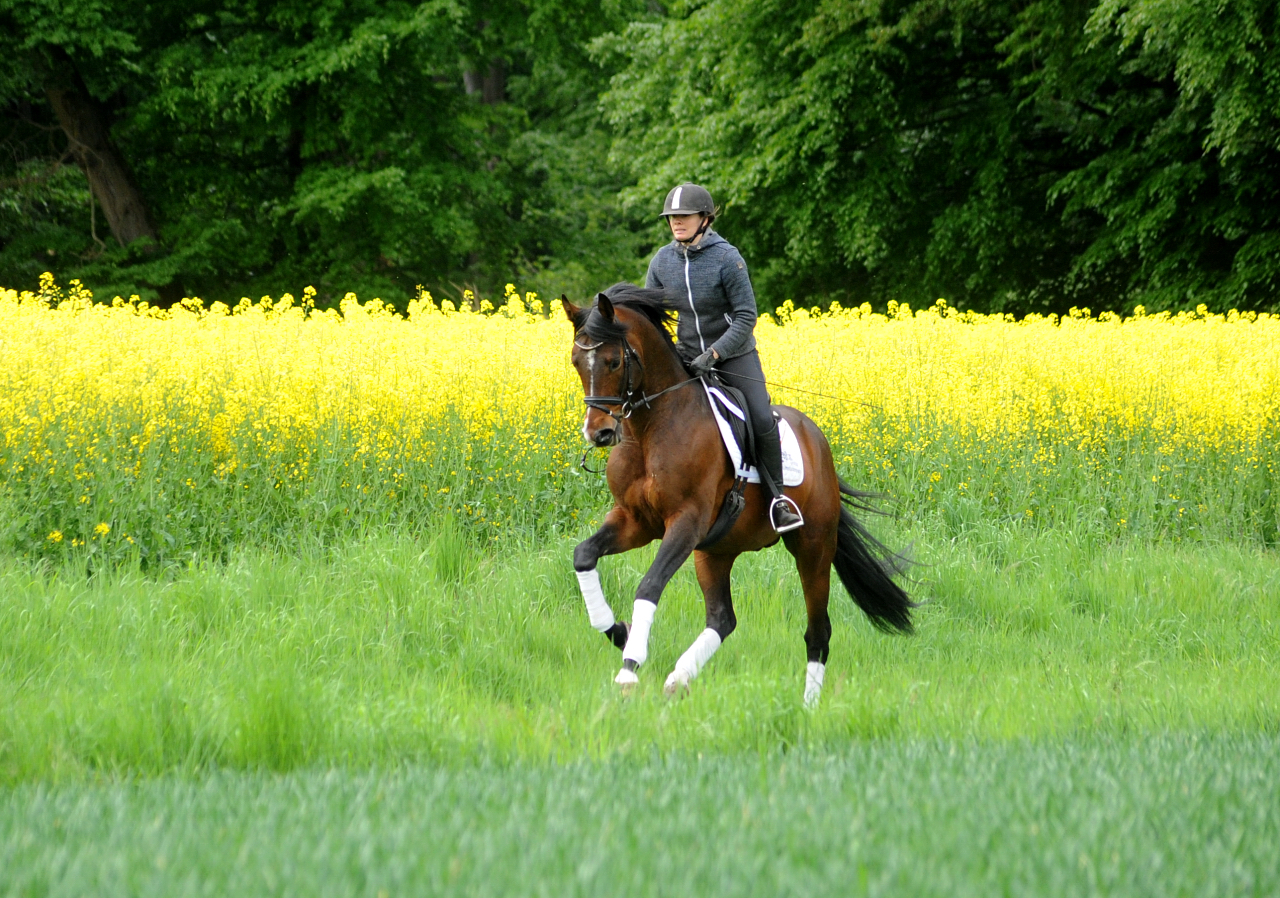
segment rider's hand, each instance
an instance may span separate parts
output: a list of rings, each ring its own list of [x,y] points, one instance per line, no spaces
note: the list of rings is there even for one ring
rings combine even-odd
[[[695,377],[701,377],[711,370],[717,358],[713,349],[707,349],[692,360],[689,364],[689,369]]]

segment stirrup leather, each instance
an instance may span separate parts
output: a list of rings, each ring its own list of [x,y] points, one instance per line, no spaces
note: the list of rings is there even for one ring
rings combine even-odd
[[[770,523],[778,533],[785,533],[804,526],[804,519],[797,504],[791,498],[784,495],[774,497],[769,507],[769,517]],[[776,523],[774,515],[775,510],[780,504],[791,511],[798,518],[795,522],[781,526]]]

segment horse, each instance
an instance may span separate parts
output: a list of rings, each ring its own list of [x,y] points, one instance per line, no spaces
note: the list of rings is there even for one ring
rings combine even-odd
[[[803,457],[804,482],[784,490],[800,507],[805,525],[779,536],[768,520],[769,495],[758,484],[745,487],[745,506],[730,530],[710,545],[704,544],[736,476],[700,378],[690,378],[670,333],[675,314],[661,292],[620,283],[597,295],[591,306],[578,307],[563,295],[560,302],[575,331],[570,361],[581,378],[587,409],[581,433],[591,445],[612,448],[605,469],[614,504],[597,531],[575,547],[573,562],[591,625],[622,650],[623,664],[614,681],[627,693],[639,682],[638,668],[646,661],[651,625],[665,586],[692,553],[705,602],[706,627],[679,660],[663,685],[668,696],[683,692],[737,626],[729,579],[737,556],[782,542],[795,560],[807,609],[804,705],[812,707],[819,703],[832,634],[828,606],[832,566],[857,605],[880,631],[912,633],[912,601],[894,577],[905,572],[909,561],[874,539],[846,506],[871,511],[870,494],[855,491],[838,477],[829,444],[817,424],[793,407],[772,406],[794,431]],[[600,558],[638,548],[660,539],[657,555],[637,587],[630,624],[617,620],[601,588],[597,566]]]

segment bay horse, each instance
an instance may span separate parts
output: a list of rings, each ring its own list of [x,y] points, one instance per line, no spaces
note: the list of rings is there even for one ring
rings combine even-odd
[[[592,445],[612,448],[605,471],[614,502],[598,531],[575,547],[573,561],[591,624],[622,650],[623,665],[614,681],[627,692],[638,683],[638,669],[647,658],[650,629],[664,588],[691,553],[705,601],[706,628],[680,658],[663,686],[669,696],[684,690],[736,627],[729,576],[738,555],[773,545],[780,539],[767,518],[769,496],[758,484],[745,487],[745,506],[732,528],[712,545],[702,546],[736,477],[704,388],[688,375],[670,334],[675,315],[661,292],[620,283],[599,294],[592,305],[579,308],[562,295],[562,307],[575,328],[571,361],[582,381],[587,409],[582,433]],[[869,511],[865,498],[838,479],[828,441],[814,422],[795,408],[773,406],[796,434],[803,458],[804,482],[785,491],[801,508],[805,525],[780,536],[798,567],[808,615],[804,703],[812,708],[820,697],[831,634],[828,604],[832,566],[855,602],[881,631],[912,632],[911,599],[893,579],[908,563],[874,539],[845,506],[845,501]],[[598,559],[637,548],[660,539],[655,559],[638,585],[630,625],[617,620],[601,590]]]

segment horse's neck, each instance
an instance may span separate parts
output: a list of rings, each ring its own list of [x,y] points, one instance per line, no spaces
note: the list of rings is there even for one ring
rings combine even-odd
[[[644,383],[643,390],[650,395],[669,388],[687,379],[688,374],[674,352],[667,347],[658,342],[658,338],[650,337],[645,339],[643,363],[645,367]]]
[[[700,406],[700,387],[696,383],[670,390],[690,378],[676,354],[664,346],[656,344],[656,339],[645,342],[643,391],[650,396],[669,389],[650,406],[637,408],[629,420],[637,437],[642,437],[656,426],[664,430],[673,421],[690,422]]]

